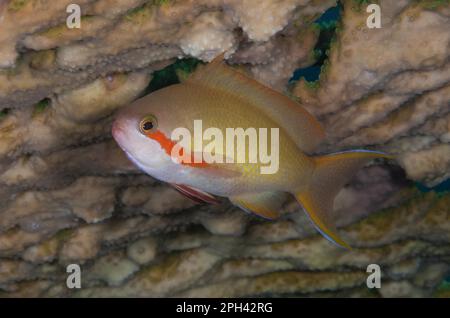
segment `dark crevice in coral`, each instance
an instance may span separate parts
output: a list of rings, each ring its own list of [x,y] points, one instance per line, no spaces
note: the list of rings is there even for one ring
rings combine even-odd
[[[422,183],[416,182],[416,186],[420,191],[424,192],[428,192],[432,191],[440,193],[446,192],[450,191],[450,179],[448,179],[444,181],[433,187],[428,187]]]
[[[7,116],[10,113],[11,109],[9,108],[5,108],[1,110],[0,113],[0,120]]]
[[[413,182],[407,178],[406,172],[399,166],[395,165],[390,165],[388,170],[392,181],[392,183],[401,187],[407,187],[412,186]]]
[[[37,114],[41,113],[44,111],[51,105],[51,99],[49,98],[45,98],[43,99],[37,103],[36,104],[34,108],[34,112],[32,113]]]
[[[181,82],[180,77],[186,76],[195,70],[198,65],[203,63],[199,60],[194,58],[185,58],[178,60],[174,63],[164,68],[153,73],[153,78],[147,87],[142,94],[142,97],[152,92],[171,85],[176,84]]]

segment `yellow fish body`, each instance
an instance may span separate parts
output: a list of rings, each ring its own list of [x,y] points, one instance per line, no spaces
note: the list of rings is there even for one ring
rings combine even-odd
[[[225,65],[221,56],[194,73],[185,82],[159,90],[136,101],[122,110],[114,122],[112,131],[115,140],[137,166],[150,175],[160,180],[170,183],[180,191],[193,199],[211,203],[216,202],[215,196],[228,197],[231,202],[245,210],[270,219],[276,218],[287,193],[294,195],[320,232],[331,241],[343,247],[349,246],[338,236],[332,216],[334,197],[356,171],[371,159],[390,156],[377,152],[360,150],[315,157],[308,156],[323,140],[326,134],[317,120],[296,102]],[[217,142],[216,138],[202,136],[201,141],[196,136],[196,125],[200,121],[203,130],[213,127],[227,137],[226,130],[230,128],[239,128],[245,131],[266,129],[266,139],[260,137],[256,146],[261,146],[261,142],[276,143],[277,155],[277,165],[275,173],[262,173],[268,164],[254,157],[250,147],[245,148],[245,154],[238,153],[237,145],[231,146],[233,150],[231,158],[226,145],[228,141]],[[178,140],[174,140],[173,132],[181,128],[190,133],[190,139],[181,147]],[[205,161],[204,157],[225,158],[222,162]],[[174,153],[182,155],[174,161]],[[241,154],[241,160],[235,160]]]

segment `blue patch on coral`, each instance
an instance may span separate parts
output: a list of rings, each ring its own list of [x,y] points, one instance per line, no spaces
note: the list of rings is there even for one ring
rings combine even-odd
[[[341,17],[341,7],[342,6],[338,5],[337,6],[330,8],[323,13],[315,22],[315,23],[320,25],[334,23],[338,21]]]
[[[327,10],[314,22],[321,31],[314,52],[316,55],[316,60],[315,64],[304,68],[297,69],[290,80],[290,82],[298,80],[302,78],[309,82],[314,82],[318,80],[321,72],[321,69],[325,61],[328,57],[328,52],[332,38],[334,37],[337,23],[340,19],[342,6],[339,4]]]
[[[295,81],[301,79],[299,78],[304,78],[306,81],[311,82],[318,81],[321,70],[321,66],[314,65],[308,67],[299,69],[294,72],[293,76],[290,81]]]
[[[319,80],[322,66],[324,62],[328,57],[327,51],[329,48],[331,40],[335,33],[336,26],[341,17],[342,6],[339,2],[338,5],[327,10],[314,22],[320,28],[321,32],[319,39],[314,51],[317,55],[317,59],[314,65],[298,69],[294,72],[290,82],[297,81],[303,78],[308,82],[315,82]],[[432,191],[440,193],[450,191],[450,179],[448,179],[443,182],[433,187],[427,187],[426,185],[416,182],[415,184],[418,189],[423,192],[428,192]]]
[[[428,187],[425,185],[417,182],[416,185],[419,190],[423,192],[428,192],[432,191],[437,192],[445,192],[450,191],[450,179],[448,179],[433,187]]]

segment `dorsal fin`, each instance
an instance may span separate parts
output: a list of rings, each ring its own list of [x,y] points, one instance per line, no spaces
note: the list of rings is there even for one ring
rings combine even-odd
[[[255,80],[228,66],[223,63],[224,52],[208,64],[201,67],[197,70],[187,79],[186,83],[191,83],[225,91],[248,101],[253,105],[257,107],[284,129],[287,133],[295,142],[300,149],[306,152],[313,152],[325,137],[325,131],[317,120],[299,104],[292,100],[288,97],[272,89],[261,84]]]

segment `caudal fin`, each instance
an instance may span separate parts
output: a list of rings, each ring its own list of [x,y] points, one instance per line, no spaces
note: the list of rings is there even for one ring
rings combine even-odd
[[[332,154],[314,158],[315,162],[315,168],[311,182],[307,188],[295,193],[296,198],[303,207],[318,230],[328,239],[334,243],[345,248],[351,247],[341,239],[337,233],[335,223],[333,216],[333,208],[334,198],[344,185],[349,182],[355,173],[370,160],[376,158],[393,158],[386,154],[378,152],[361,150],[359,151],[351,151]]]

